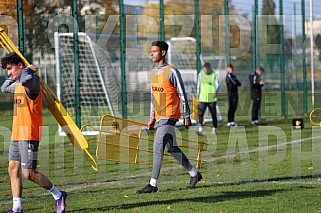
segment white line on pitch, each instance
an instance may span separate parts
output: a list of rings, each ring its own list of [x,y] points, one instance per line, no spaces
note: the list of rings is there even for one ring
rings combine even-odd
[[[231,155],[226,155],[213,158],[206,160],[206,162],[213,162],[218,160],[222,160],[222,159],[235,157],[236,155],[243,154],[254,153],[259,151],[268,150],[272,148],[275,148],[284,146],[294,144],[311,140],[321,138],[321,136],[316,136],[318,137],[313,137],[296,140],[291,141],[273,145],[270,146],[260,147],[250,150]],[[68,192],[81,190],[86,188],[93,187],[108,185],[114,185],[122,183],[122,181],[134,178],[144,177],[150,175],[150,171],[148,173],[120,178],[118,180],[107,182],[105,181],[97,182],[89,184],[80,184],[76,186],[64,189]],[[321,184],[321,183],[317,182],[304,182],[299,181],[283,182],[272,181],[270,182],[262,182],[261,183],[266,184],[317,184]],[[51,194],[45,193],[44,193],[34,196],[28,196],[24,197],[24,200],[35,199],[41,197],[49,196]],[[211,185],[220,185],[238,183],[236,182],[218,182],[214,184]],[[0,205],[7,205],[11,203],[13,201],[9,200],[8,201],[4,201],[0,202]],[[174,169],[179,167],[181,166],[175,166],[173,167],[172,167],[161,169],[166,171]],[[249,181],[249,183],[259,183],[261,182],[254,182]]]

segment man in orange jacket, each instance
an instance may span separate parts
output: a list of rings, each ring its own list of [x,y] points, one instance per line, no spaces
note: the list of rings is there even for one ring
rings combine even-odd
[[[158,192],[157,183],[159,177],[163,159],[164,149],[166,147],[168,152],[175,158],[177,162],[185,168],[190,173],[190,181],[189,188],[194,188],[198,182],[202,179],[202,175],[193,167],[185,155],[177,145],[175,131],[175,125],[181,116],[180,107],[180,103],[182,103],[184,121],[184,125],[187,129],[191,124],[190,115],[190,111],[182,79],[179,71],[171,65],[168,64],[165,59],[168,49],[168,44],[163,41],[154,41],[152,44],[151,53],[151,57],[156,66],[152,71],[151,76],[151,105],[150,120],[148,124],[148,129],[153,129],[157,121],[158,127],[155,134],[153,148],[153,170],[151,179],[149,184],[140,190],[137,191],[138,194],[145,193]]]
[[[2,84],[1,91],[5,93],[14,93],[14,109],[12,129],[12,135],[9,150],[9,159],[8,172],[10,177],[13,200],[13,207],[7,213],[22,212],[22,193],[21,172],[25,178],[33,182],[47,190],[53,195],[57,208],[57,213],[65,212],[65,201],[67,196],[66,192],[58,190],[49,180],[46,176],[36,170],[37,164],[38,147],[41,139],[42,119],[42,95],[39,77],[33,73],[36,72],[36,68],[31,65],[26,68],[22,60],[17,54],[12,52],[1,59],[2,68],[7,70],[8,74],[8,79]]]

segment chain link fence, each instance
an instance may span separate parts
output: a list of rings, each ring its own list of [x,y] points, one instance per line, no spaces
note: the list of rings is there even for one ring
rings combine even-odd
[[[236,116],[245,120],[249,119],[250,110],[249,87],[248,76],[259,64],[265,68],[264,78],[265,82],[263,104],[261,114],[265,118],[285,116],[302,116],[321,104],[319,96],[321,79],[320,70],[320,30],[318,26],[321,21],[314,15],[313,36],[314,44],[313,48],[315,105],[312,105],[311,56],[310,39],[311,31],[309,19],[309,1],[293,0],[262,0],[244,1],[238,0],[226,1],[189,0],[185,1],[171,0],[164,1],[148,0],[123,1],[113,0],[89,1],[78,1],[77,10],[78,20],[73,19],[73,10],[72,1],[37,1],[24,1],[22,6],[23,12],[22,23],[18,23],[19,18],[16,11],[17,3],[5,1],[0,17],[1,25],[5,25],[8,33],[11,38],[19,47],[23,46],[24,54],[29,61],[37,66],[41,76],[55,92],[57,87],[57,61],[55,55],[54,32],[66,33],[74,31],[73,21],[77,21],[77,31],[86,33],[96,45],[102,49],[110,59],[109,69],[103,72],[113,72],[115,77],[114,83],[118,85],[109,91],[118,96],[115,115],[146,122],[149,115],[150,98],[149,73],[154,66],[149,57],[151,42],[164,36],[166,41],[175,38],[191,38],[196,41],[192,44],[186,44],[182,41],[177,58],[168,56],[168,60],[181,71],[190,99],[195,93],[197,74],[200,70],[195,61],[199,58],[201,62],[210,62],[213,68],[220,76],[220,87],[219,104],[223,118],[227,111],[227,98],[225,82],[225,70],[228,63],[233,64],[236,75],[242,83],[240,90],[240,105]],[[315,1],[312,8],[315,15],[321,8],[321,2]],[[8,97],[2,95],[1,106],[10,102]],[[1,71],[1,82],[5,78],[6,72]],[[197,46],[201,48],[201,54],[197,55]],[[23,29],[23,35],[19,35],[18,29]],[[80,85],[85,84],[84,79],[80,79]],[[128,109],[125,116],[123,108]],[[126,58],[121,58],[123,52]],[[9,110],[2,107],[1,110]]]

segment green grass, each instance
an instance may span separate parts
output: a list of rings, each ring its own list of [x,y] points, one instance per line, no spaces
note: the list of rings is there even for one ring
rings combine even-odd
[[[135,96],[128,99],[127,110],[128,118],[141,122],[147,122],[149,118],[150,108],[150,98],[149,94],[135,94]],[[261,118],[266,119],[273,119],[281,117],[281,95],[279,90],[263,92],[261,108]],[[285,115],[290,117],[304,116],[303,95],[302,91],[287,91],[285,94]],[[239,91],[239,103],[236,115],[237,120],[245,121],[251,119],[251,108],[252,104],[250,94],[248,91]],[[92,124],[99,125],[100,116],[109,113],[109,110],[107,106],[99,106],[101,107],[94,106],[88,107],[82,107],[82,112],[84,115],[82,118],[83,125],[88,123]],[[227,117],[228,105],[227,94],[222,92],[218,94],[218,106],[225,122]],[[320,93],[317,91],[315,94],[315,105],[316,107],[321,105],[321,98],[319,98]],[[120,105],[118,105],[114,107],[115,116],[121,116],[122,111]],[[313,109],[311,105],[311,98],[310,94],[307,98],[308,103],[308,113]],[[210,117],[209,111],[206,111],[205,117]],[[190,100],[189,104],[192,112],[192,104]],[[96,115],[91,117],[87,114]],[[190,95],[188,99],[192,99]]]
[[[49,113],[45,113],[44,123],[48,128],[40,145],[39,162],[39,170],[48,176],[57,187],[68,192],[68,212],[218,212],[317,212],[321,206],[320,201],[321,165],[320,158],[321,148],[319,144],[320,138],[315,139],[312,143],[311,137],[321,137],[321,132],[317,129],[312,130],[306,118],[305,123],[306,128],[301,131],[292,131],[290,119],[283,119],[265,120],[266,124],[260,127],[251,127],[248,121],[238,122],[240,127],[230,129],[222,125],[218,128],[217,137],[211,136],[210,129],[206,129],[206,136],[198,138],[195,132],[197,127],[192,127],[190,132],[180,128],[183,137],[193,140],[201,140],[207,143],[203,158],[204,162],[201,169],[204,179],[199,183],[197,188],[192,190],[186,188],[190,177],[181,167],[174,163],[164,164],[158,187],[159,193],[138,195],[134,192],[146,185],[149,180],[151,172],[151,165],[131,165],[98,160],[100,170],[96,172],[90,168],[79,150],[74,150],[70,142],[64,137],[55,137],[57,126],[55,120]],[[24,180],[23,202],[24,212],[55,212],[52,196],[46,191],[30,182]],[[7,173],[7,151],[9,142],[0,136],[0,186],[1,190],[0,199],[0,212],[4,212],[11,207],[11,200],[10,182]],[[0,118],[1,125],[10,128],[11,124],[10,113],[1,110],[2,114]],[[290,142],[297,140],[296,133],[301,133],[302,141]],[[185,150],[189,157],[194,154],[192,150]],[[91,144],[90,151],[95,153],[95,144]],[[270,136],[263,138],[268,132]]]

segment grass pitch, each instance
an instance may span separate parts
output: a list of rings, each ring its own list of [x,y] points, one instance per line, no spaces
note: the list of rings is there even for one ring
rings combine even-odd
[[[158,186],[159,193],[137,195],[135,191],[146,185],[150,179],[151,165],[134,165],[98,160],[100,169],[97,173],[91,169],[80,151],[74,149],[70,142],[66,138],[56,136],[57,126],[52,116],[47,113],[44,118],[45,131],[40,147],[38,169],[50,178],[57,187],[68,192],[67,204],[68,212],[218,212],[317,212],[320,207],[321,160],[321,149],[320,145],[321,131],[317,128],[312,128],[305,119],[305,128],[301,130],[292,130],[290,119],[281,119],[272,121],[266,120],[266,124],[260,127],[250,126],[248,122],[240,122],[237,128],[229,128],[222,125],[218,127],[217,136],[212,136],[210,129],[206,129],[205,136],[197,138],[209,143],[203,157],[204,162],[200,170],[204,178],[198,185],[197,189],[186,189],[189,179],[188,173],[175,163],[164,164]],[[11,127],[10,113],[2,111],[1,121],[0,152],[0,212],[4,212],[11,208],[12,203],[9,178],[7,174],[8,131]],[[23,201],[24,212],[56,212],[52,196],[46,191],[30,182],[24,180]],[[181,129],[182,137],[197,140],[196,127],[192,127],[189,131]],[[95,144],[91,144],[91,153],[95,152]],[[191,154],[191,150],[185,150],[187,155]]]

